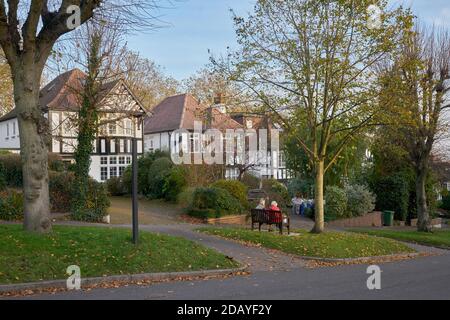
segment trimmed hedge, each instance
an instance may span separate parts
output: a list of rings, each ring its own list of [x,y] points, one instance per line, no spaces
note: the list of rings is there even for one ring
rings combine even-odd
[[[216,188],[220,188],[228,191],[233,197],[239,201],[244,208],[248,207],[247,193],[248,189],[247,188],[242,182],[234,180],[219,180],[210,185],[212,186],[210,187]]]
[[[108,215],[108,209],[110,205],[110,201],[108,196],[108,192],[105,184],[96,181],[92,179],[89,179],[88,188],[88,197],[86,202],[84,208],[76,212],[71,213],[74,220],[89,222],[102,222],[104,217]]]
[[[327,187],[325,194],[325,206],[324,208],[326,217],[329,219],[339,219],[344,218],[349,216],[347,211],[347,196],[344,189],[340,188],[336,186]]]
[[[374,184],[372,188],[377,196],[376,199],[376,208],[381,211],[386,210],[390,210],[395,212],[395,220],[406,221],[408,214],[408,210],[410,198],[410,189],[409,182],[402,173],[400,173],[395,175],[379,178]]]
[[[71,172],[61,172],[49,171],[49,194],[50,198],[51,212],[56,213],[65,213],[70,212],[71,208],[72,188],[73,183],[74,179],[74,174]]]
[[[239,201],[236,199],[226,190],[219,188],[209,187],[211,188],[196,188],[192,194],[192,199],[188,211],[189,215],[200,218],[218,218],[229,215],[243,214],[243,208]]]
[[[14,191],[10,190],[6,191],[0,193],[0,220],[10,221],[14,221],[23,220],[24,207],[24,203],[23,196],[21,193]]]
[[[164,182],[163,191],[164,197],[166,201],[176,202],[179,194],[186,188],[188,183],[187,179],[187,175],[186,168],[182,166],[174,166],[166,178]]]

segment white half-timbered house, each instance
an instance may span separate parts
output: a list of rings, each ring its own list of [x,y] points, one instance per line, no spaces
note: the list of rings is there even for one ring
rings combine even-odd
[[[99,115],[98,134],[93,146],[93,152],[91,158],[90,176],[98,181],[105,181],[113,177],[121,176],[127,166],[131,165],[132,151],[132,139],[136,137],[138,154],[143,154],[143,117],[146,112],[136,97],[121,79],[104,84],[101,91],[101,97],[98,109]],[[72,162],[77,142],[77,118],[80,105],[80,91],[86,75],[77,68],[58,76],[41,90],[40,97],[40,105],[49,124],[51,132],[51,142],[48,148],[49,152],[60,155],[65,162]],[[16,108],[7,114],[0,118],[0,150],[6,150],[20,152],[20,134],[17,119]]]

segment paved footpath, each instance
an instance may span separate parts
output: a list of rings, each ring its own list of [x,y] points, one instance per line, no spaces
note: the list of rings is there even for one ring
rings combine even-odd
[[[95,289],[90,291],[64,292],[52,295],[46,294],[32,296],[25,299],[183,299],[196,299],[200,300],[211,299],[250,299],[254,300],[275,299],[422,299],[450,299],[450,251],[414,246],[420,250],[424,250],[437,254],[432,256],[381,264],[382,274],[382,289],[374,291],[367,290],[367,265],[352,265],[316,268],[306,268],[306,262],[298,258],[262,248],[248,247],[235,242],[198,233],[192,230],[199,226],[186,225],[142,226],[143,230],[179,236],[198,242],[234,258],[242,263],[249,264],[250,275],[219,279],[160,283],[144,286],[127,286],[119,288]]]

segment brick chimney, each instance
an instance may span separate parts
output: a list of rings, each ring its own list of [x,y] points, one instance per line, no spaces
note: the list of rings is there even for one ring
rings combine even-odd
[[[219,92],[215,94],[214,101],[214,105],[218,105],[223,104],[225,103],[224,94],[220,92]]]

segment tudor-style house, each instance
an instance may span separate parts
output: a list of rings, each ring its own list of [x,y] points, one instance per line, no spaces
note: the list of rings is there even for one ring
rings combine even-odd
[[[209,106],[205,106],[198,101],[190,94],[182,94],[166,98],[153,108],[151,117],[146,117],[144,129],[144,151],[149,152],[157,150],[163,150],[171,152],[179,150],[181,144],[188,140],[190,144],[191,153],[197,153],[201,152],[203,138],[200,133],[194,130],[194,122],[203,122],[202,128],[203,132],[208,129],[218,129],[224,133],[228,129],[256,129],[271,129],[272,125],[268,117],[241,113],[228,113],[227,108],[220,95],[215,98],[213,105]],[[267,164],[261,165],[248,166],[248,171],[262,178],[273,178],[281,180],[286,180],[290,177],[288,173],[282,151],[278,154],[267,155]],[[238,179],[242,166],[228,166],[225,172],[225,178],[230,179]],[[189,138],[171,139],[172,133],[180,128],[189,132]]]
[[[132,138],[137,139],[137,148],[138,154],[143,154],[143,118],[145,111],[141,104],[122,80],[116,80],[103,84],[99,107],[99,125],[97,138],[94,142],[89,175],[97,181],[105,181],[113,177],[121,176],[127,166],[131,165],[132,153]],[[80,94],[83,82],[86,76],[82,71],[75,69],[68,72],[61,74],[43,88],[40,93],[40,105],[49,124],[51,132],[51,142],[48,148],[50,152],[60,155],[65,162],[74,162],[74,153],[77,142],[77,133],[76,120],[80,106]],[[0,150],[6,150],[20,152],[20,137],[17,118],[15,109],[0,118]]]

